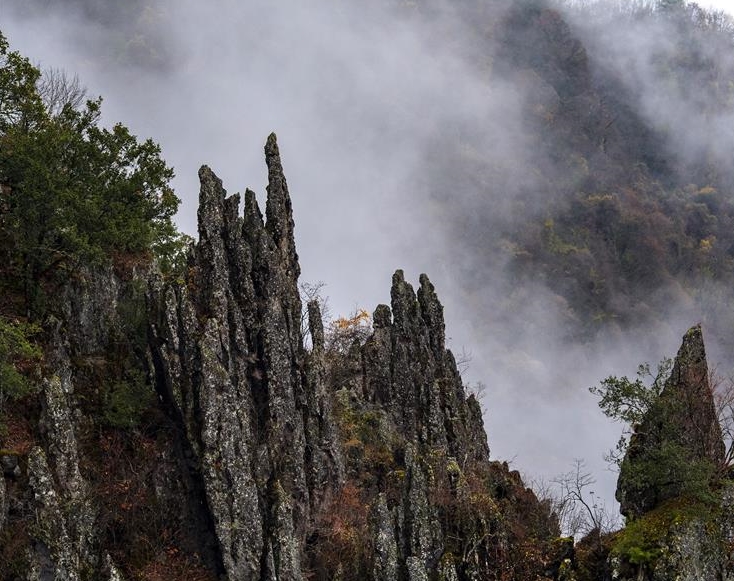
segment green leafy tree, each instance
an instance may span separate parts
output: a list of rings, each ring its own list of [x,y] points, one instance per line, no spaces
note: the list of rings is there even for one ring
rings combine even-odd
[[[28,130],[37,122],[44,117],[44,106],[36,87],[40,77],[40,71],[31,65],[27,58],[14,51],[9,51],[9,44],[0,31],[0,136],[13,127],[22,127]]]
[[[608,416],[626,423],[627,427],[612,457],[617,462],[620,472],[617,487],[617,499],[625,516],[635,518],[645,514],[667,500],[681,498],[707,503],[713,499],[713,492],[726,461],[725,448],[716,407],[714,389],[709,374],[700,326],[694,326],[684,336],[682,345],[672,364],[665,359],[654,376],[646,365],[640,367],[640,379],[633,381],[609,377],[591,391],[600,397],[600,407]],[[648,383],[642,381],[644,375],[653,379]]]
[[[651,369],[649,363],[645,363],[638,366],[637,379],[631,380],[626,376],[620,377],[610,376],[600,382],[600,386],[593,386],[589,388],[590,392],[599,397],[599,406],[606,416],[624,424],[625,428],[615,448],[608,453],[607,459],[619,467],[627,450],[633,429],[640,424],[658,399],[670,374],[672,366],[672,359],[664,358],[654,373]]]
[[[68,101],[59,111],[46,109],[38,89],[40,74],[25,58],[9,50],[7,41],[0,35],[0,181],[2,187],[0,206],[2,234],[14,278],[21,282],[30,315],[42,311],[41,284],[75,272],[81,264],[106,263],[122,255],[148,256],[161,255],[164,267],[172,267],[186,242],[175,228],[172,218],[180,201],[168,185],[173,173],[161,157],[159,146],[150,140],[140,141],[121,123],[108,128],[100,124],[101,98],[79,107]]]

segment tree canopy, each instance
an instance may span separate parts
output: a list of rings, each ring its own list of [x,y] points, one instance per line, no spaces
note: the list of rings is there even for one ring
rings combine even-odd
[[[12,49],[0,32],[0,225],[5,263],[11,271],[5,278],[20,281],[29,313],[38,315],[40,282],[72,273],[82,264],[104,264],[122,256],[145,258],[160,257],[165,267],[171,263],[171,255],[181,250],[182,235],[178,233],[172,219],[180,203],[169,184],[174,172],[162,159],[159,145],[149,139],[141,141],[119,122],[109,129],[101,124],[101,99],[91,100],[80,106],[78,99],[62,103],[44,103],[42,75],[27,59]],[[56,72],[56,82],[63,81]]]

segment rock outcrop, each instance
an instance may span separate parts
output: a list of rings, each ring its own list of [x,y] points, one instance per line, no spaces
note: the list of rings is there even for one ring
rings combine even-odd
[[[265,222],[252,191],[245,192],[244,218],[238,214],[239,195],[227,197],[220,181],[206,165],[200,171],[199,242],[194,249],[185,286],[160,288],[154,304],[156,308],[153,357],[159,390],[174,416],[179,418],[193,457],[195,479],[203,491],[219,553],[221,572],[229,579],[301,579],[300,553],[311,517],[321,499],[338,488],[341,480],[340,458],[330,410],[330,400],[324,389],[318,348],[310,358],[303,347],[301,332],[302,306],[298,290],[299,267],[294,243],[291,204],[275,138],[271,135],[265,148],[269,175],[268,197]],[[321,324],[315,313],[311,325]]]
[[[694,488],[700,485],[706,488],[714,471],[722,465],[724,458],[724,445],[713,398],[701,327],[696,325],[687,332],[673,364],[672,370],[659,397],[636,428],[621,468],[617,489],[617,496],[623,514],[634,517],[649,511],[668,499],[695,492]]]
[[[618,533],[611,545],[612,563],[616,579],[652,581],[718,579],[725,581],[734,579],[731,545],[734,537],[731,482],[721,479],[725,451],[713,397],[701,328],[697,325],[686,333],[664,388],[635,431],[621,468],[617,491],[623,513],[628,517],[627,527]]]
[[[199,242],[192,254],[186,284],[157,288],[153,294],[153,357],[159,391],[174,418],[178,418],[193,458],[191,474],[203,496],[216,546],[219,572],[229,579],[287,579],[320,578],[428,579],[439,571],[448,580],[493,567],[490,546],[503,518],[490,489],[489,451],[478,401],[466,395],[452,354],[446,350],[443,309],[427,276],[422,275],[417,295],[398,270],[393,277],[391,306],[378,305],[373,317],[373,331],[366,340],[347,345],[327,345],[317,302],[311,302],[304,314],[298,291],[299,267],[294,243],[291,204],[275,138],[271,135],[265,149],[269,181],[265,221],[253,193],[247,190],[243,218],[238,215],[239,196],[227,197],[219,179],[205,166],[200,172]],[[303,349],[302,318],[307,317],[313,348]],[[479,513],[463,522],[451,512],[458,508]],[[495,473],[509,472],[498,464]]]
[[[0,532],[3,536],[2,579],[50,580],[59,579],[74,581],[93,578],[113,581],[122,578],[113,559],[104,545],[104,527],[100,525],[100,505],[90,472],[84,469],[88,451],[83,444],[90,430],[89,419],[82,410],[92,400],[83,369],[92,360],[98,361],[115,340],[113,328],[123,329],[117,310],[124,294],[120,280],[111,269],[82,268],[75,279],[68,281],[45,322],[45,331],[49,338],[45,356],[45,373],[38,381],[33,399],[4,407],[2,421],[6,435],[2,452],[3,478],[0,488],[5,494],[0,495]]]
[[[190,250],[186,272],[179,280],[164,280],[147,268],[91,269],[67,283],[46,324],[49,345],[37,392],[6,412],[13,438],[2,440],[0,495],[0,561],[3,580],[171,579],[284,581],[373,579],[383,581],[555,578],[558,571],[553,540],[559,533],[555,517],[505,464],[491,462],[479,402],[465,391],[452,353],[446,349],[443,308],[427,275],[421,275],[417,293],[399,270],[393,275],[390,306],[378,305],[369,326],[363,316],[346,323],[346,336],[324,327],[317,300],[302,306],[291,202],[274,134],[264,147],[270,183],[264,217],[253,192],[246,190],[242,215],[239,194],[228,197],[218,177],[205,165],[200,171],[199,241]],[[304,348],[304,328],[311,337],[310,348]]]

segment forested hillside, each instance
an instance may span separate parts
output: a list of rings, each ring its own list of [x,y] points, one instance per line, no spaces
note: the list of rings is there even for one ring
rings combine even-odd
[[[455,141],[442,137],[429,153],[434,170],[429,177],[440,212],[453,216],[449,223],[458,252],[482,253],[489,265],[464,273],[479,291],[499,266],[509,274],[501,299],[507,307],[525,296],[521,288],[541,282],[564,300],[567,333],[587,338],[605,327],[646,327],[670,314],[670,307],[703,313],[711,331],[731,346],[731,295],[734,201],[729,137],[724,129],[732,114],[734,85],[734,24],[725,14],[708,12],[691,3],[624,3],[613,9],[609,3],[587,3],[585,7],[525,2],[516,4],[487,30],[485,20],[475,11],[468,15],[476,30],[476,67],[491,65],[524,88],[523,118],[532,158],[520,164],[516,158],[488,157],[472,144],[483,142],[482,126],[458,128]],[[456,204],[448,191],[471,192],[470,204]],[[495,314],[497,305],[475,296],[477,306]]]

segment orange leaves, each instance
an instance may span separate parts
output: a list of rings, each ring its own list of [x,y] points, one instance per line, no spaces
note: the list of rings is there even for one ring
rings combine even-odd
[[[4,433],[0,432],[0,448],[18,455],[23,456],[27,455],[37,442],[29,419],[18,414],[13,414],[7,413],[3,420],[4,426]]]
[[[365,309],[359,309],[350,317],[341,317],[335,320],[331,324],[332,328],[337,331],[344,331],[362,326],[370,323],[370,315]]]
[[[305,575],[309,579],[332,579],[338,576],[346,580],[364,579],[364,569],[368,560],[370,536],[368,514],[369,508],[360,489],[353,483],[347,482],[339,493],[323,506],[316,518],[316,529],[315,534],[318,540],[310,560],[310,571]]]
[[[329,355],[336,356],[346,354],[355,342],[362,343],[368,338],[372,330],[370,313],[363,309],[356,309],[352,315],[347,317],[340,317],[331,322],[328,327],[325,340],[326,350]]]
[[[175,546],[167,546],[160,551],[154,560],[148,563],[135,575],[135,579],[142,581],[215,581],[215,575],[207,570],[188,556]]]

